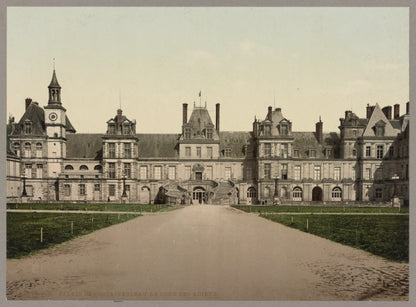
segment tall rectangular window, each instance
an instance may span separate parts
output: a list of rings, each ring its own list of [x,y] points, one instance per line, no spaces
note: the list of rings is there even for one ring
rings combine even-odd
[[[370,180],[372,179],[372,175],[371,168],[366,168],[365,173],[365,179]]]
[[[191,168],[190,166],[186,166],[185,169],[185,178],[187,179],[191,179]]]
[[[377,159],[382,159],[384,155],[384,146],[382,145],[377,145]]]
[[[321,180],[321,166],[314,166],[314,180]]]
[[[264,178],[267,179],[271,179],[271,165],[270,163],[266,163],[265,165],[264,163]]]
[[[36,177],[38,178],[42,178],[43,176],[42,177],[43,173],[43,164],[37,164],[36,167]]]
[[[288,165],[286,164],[282,164],[281,167],[281,179],[285,180],[288,179]]]
[[[299,150],[294,150],[294,157],[297,158],[299,157]]]
[[[185,128],[185,138],[187,139],[191,138],[191,132],[190,128]]]
[[[169,166],[168,171],[168,179],[172,180],[176,179],[176,167],[174,166]]]
[[[246,177],[248,180],[252,179],[252,169],[251,167],[247,167],[246,172]]]
[[[225,178],[227,179],[231,179],[231,167],[225,167]]]
[[[207,137],[208,139],[212,139],[213,137],[213,131],[210,127],[208,130],[207,128]]]
[[[32,164],[25,164],[25,177],[27,178],[31,178],[32,176]]]
[[[392,144],[389,148],[389,157],[393,157],[394,155],[394,147]]]
[[[225,153],[225,157],[231,157],[231,148],[227,147],[229,148],[225,148],[224,155]]]
[[[124,158],[131,158],[131,143],[124,143]]]
[[[270,157],[271,155],[271,144],[269,143],[265,143],[264,146],[264,153],[265,157]]]
[[[207,147],[207,157],[210,159],[214,158],[213,157],[213,148],[211,147]]]
[[[113,178],[112,179],[116,178],[116,172],[115,163],[108,163],[109,178]]]
[[[24,148],[24,157],[29,158],[31,157],[31,144],[29,143],[25,143]]]
[[[366,157],[371,157],[371,146],[366,146],[366,154],[365,152]]]
[[[79,195],[86,195],[86,189],[85,184],[79,184]]]
[[[191,147],[185,147],[185,156],[190,157],[191,155]]]
[[[24,124],[24,128],[25,134],[31,134],[32,132],[32,126],[31,122],[25,122]]]
[[[108,154],[109,158],[114,158],[116,157],[115,152],[115,143],[108,143]]]
[[[162,179],[162,174],[161,176],[162,172],[162,167],[160,166],[155,166],[154,169],[154,179]]]
[[[140,166],[140,178],[143,179],[147,179],[148,177],[148,170],[147,166]]]
[[[294,165],[294,179],[297,180],[301,180],[301,167],[300,165],[296,165],[295,167]]]
[[[94,191],[98,192],[102,189],[101,188],[100,184],[94,184]]]
[[[41,158],[42,156],[42,143],[37,143],[36,146],[36,156],[37,158]]]
[[[199,158],[201,158],[201,147],[196,147],[196,151],[198,159]]]
[[[109,196],[115,196],[115,186],[114,184],[110,184],[109,187]]]
[[[213,178],[213,167],[211,166],[207,166],[206,169],[206,179],[208,180],[212,180]]]
[[[311,155],[308,155],[312,158],[315,158],[316,156],[316,150],[310,150],[309,153]]]
[[[288,144],[282,144],[281,154],[282,158],[287,158],[288,156]]]
[[[71,185],[69,184],[64,184],[64,196],[71,196]]]
[[[341,168],[339,167],[334,167],[334,180],[335,180],[339,181],[341,178]]]
[[[131,163],[124,163],[124,176],[127,178],[131,178]]]
[[[265,127],[264,125],[264,130],[265,136],[270,136],[271,134],[271,127],[270,125],[266,125]]]

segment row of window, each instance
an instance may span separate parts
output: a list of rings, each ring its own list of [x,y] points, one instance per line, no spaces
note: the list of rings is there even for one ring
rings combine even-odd
[[[289,128],[288,124],[284,123],[281,124],[276,126],[279,132],[279,135],[283,136],[287,136],[289,133]],[[270,124],[266,124],[262,126],[260,126],[260,134],[266,136],[271,136],[271,126]]]
[[[23,156],[27,158],[29,158],[31,157],[32,149],[32,145],[30,142],[26,142],[23,146]],[[42,143],[36,143],[35,146],[36,153],[36,157],[42,157],[42,147],[43,149]],[[13,150],[15,154],[19,156],[20,154],[20,143],[17,143],[17,142],[13,144]]]
[[[288,158],[289,155],[288,144],[281,144],[280,155],[280,157],[284,158]],[[264,157],[271,157],[272,155],[271,153],[272,145],[271,143],[264,143]],[[307,153],[309,158],[316,158],[317,156],[317,150],[315,149],[311,149],[307,151]],[[326,148],[324,152],[325,153],[325,157],[330,158],[333,156],[333,149]],[[293,157],[295,158],[299,158],[300,154],[298,149],[294,149],[293,152]]]
[[[43,176],[43,164],[34,164],[36,165],[29,164],[25,164],[24,174],[26,178],[42,178]]]
[[[134,127],[131,127],[130,123],[126,123],[122,125],[121,126],[121,133],[125,135],[129,135],[134,133]],[[116,134],[116,128],[115,124],[112,123],[108,125],[108,134]]]
[[[79,165],[79,170],[89,170],[88,166],[86,165],[81,165],[80,167]],[[74,167],[71,165],[66,165],[65,168],[65,170],[74,170]],[[100,165],[95,165],[94,168],[94,170],[98,170],[98,171],[102,170],[102,166]]]
[[[123,157],[126,158],[131,158],[132,156],[132,151],[131,146],[132,148],[132,143],[122,143],[123,145]],[[108,147],[108,158],[116,158],[116,143],[107,143]]]
[[[84,184],[78,184],[78,195],[83,196],[87,195],[86,194],[86,185]],[[71,196],[72,193],[71,188],[72,186],[69,184],[64,184],[64,196]],[[109,190],[108,192],[109,196],[115,196],[116,189],[116,185],[114,184],[109,184],[108,186]],[[94,184],[94,192],[100,192],[101,190],[101,184]],[[128,192],[130,191],[130,185],[125,185],[125,191]]]
[[[280,179],[284,180],[288,179],[288,164],[281,164],[281,168]],[[321,166],[317,165],[315,165],[313,171],[313,179],[316,180],[321,180]],[[272,179],[271,176],[271,165],[270,163],[266,163],[265,165],[264,163],[264,178],[267,179]],[[301,175],[301,166],[299,165],[295,165],[294,168],[294,174],[293,179],[296,180],[301,180],[302,176]],[[341,168],[339,167],[334,167],[333,170],[333,179],[336,180],[341,180]]]
[[[206,139],[212,139],[213,137],[213,129],[211,128],[205,128],[207,129],[203,129],[200,133],[193,135],[195,136],[208,138]],[[190,139],[191,137],[191,128],[189,127],[185,127],[184,130],[184,138],[186,139]]]

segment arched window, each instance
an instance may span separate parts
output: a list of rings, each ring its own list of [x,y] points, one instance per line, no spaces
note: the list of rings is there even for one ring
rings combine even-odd
[[[335,187],[334,189],[333,187],[332,194],[332,200],[337,201],[341,201],[342,199],[342,192],[341,188],[337,187]]]
[[[298,201],[302,201],[303,193],[302,188],[300,187],[295,187],[293,190],[293,200]]]
[[[94,171],[95,170],[101,171],[102,170],[102,166],[100,165],[95,165],[94,167]]]
[[[256,198],[257,196],[257,192],[255,188],[254,187],[250,187],[247,191],[247,197],[250,198]]]
[[[18,156],[20,155],[20,144],[17,142],[13,144],[13,149],[15,154]]]
[[[88,170],[88,167],[86,165],[82,165],[78,168],[81,170]]]
[[[73,170],[74,169],[72,165],[66,165],[65,168],[65,170]]]

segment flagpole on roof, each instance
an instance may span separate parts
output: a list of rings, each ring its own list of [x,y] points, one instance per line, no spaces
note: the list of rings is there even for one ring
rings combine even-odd
[[[201,89],[199,93],[200,103],[200,108],[201,106],[201,98],[202,100],[201,93]]]

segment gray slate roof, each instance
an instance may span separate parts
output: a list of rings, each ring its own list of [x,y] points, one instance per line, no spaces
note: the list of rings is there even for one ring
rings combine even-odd
[[[24,114],[16,126],[12,136],[17,136],[23,133],[24,125],[24,121],[28,120],[32,122],[32,131],[31,136],[42,136],[46,134],[44,116],[44,110],[35,103],[32,102],[28,107]]]
[[[102,138],[103,134],[67,134],[67,158],[79,158],[100,159],[102,156]]]
[[[325,156],[324,152],[324,148],[331,148],[335,151],[336,147],[339,142],[339,137],[337,133],[333,132],[327,133],[323,133],[323,144],[319,144],[315,134],[315,132],[291,132],[294,139],[293,145],[294,149],[299,151],[299,158],[308,158],[309,150],[316,150],[316,158],[324,158]]]

